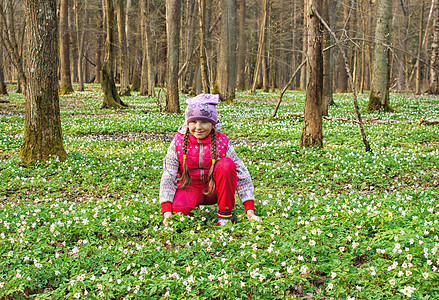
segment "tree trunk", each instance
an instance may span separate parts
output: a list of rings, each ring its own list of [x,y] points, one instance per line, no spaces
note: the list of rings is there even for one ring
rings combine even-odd
[[[185,40],[186,48],[185,62],[186,66],[182,71],[181,77],[182,85],[182,91],[185,93],[189,93],[190,88],[192,84],[191,81],[192,73],[191,75],[192,70],[189,66],[195,65],[191,61],[193,56],[194,40],[195,35],[194,34],[194,22],[195,0],[187,0],[186,5],[186,36]]]
[[[422,44],[423,24],[423,20],[424,2],[425,1],[421,0],[421,12],[419,28],[419,40],[417,57],[416,64],[416,77],[415,90],[415,94],[420,94],[421,92],[421,64]]]
[[[69,45],[70,41],[69,34],[69,25],[68,21],[69,7],[69,0],[61,0],[60,7],[60,21],[59,25],[60,39],[60,66],[61,82],[60,95],[69,94],[73,92],[71,77],[70,64],[70,49]]]
[[[238,42],[237,65],[237,90],[245,90],[245,68],[246,46],[246,34],[245,30],[246,6],[246,0],[242,0],[238,2],[240,6],[239,9],[239,31]]]
[[[114,11],[113,0],[105,0],[106,18],[106,27],[107,35],[105,49],[105,56],[103,66],[101,72],[101,85],[104,93],[104,97],[103,101],[102,108],[124,108],[128,106],[121,100],[117,91],[114,79],[115,46],[114,29]]]
[[[307,40],[308,38],[306,33],[307,29],[306,30],[307,26],[308,19],[306,13],[304,13],[303,20],[303,29],[304,31],[302,35],[302,61],[306,60],[305,59],[308,47],[308,42]],[[302,67],[300,75],[300,89],[302,90],[306,90],[307,82],[307,74],[308,64],[306,64]],[[310,0],[304,0],[304,12],[308,12],[308,5]]]
[[[88,19],[88,0],[84,0],[83,15],[79,10],[78,0],[75,0],[75,4],[76,8],[75,11],[75,15],[77,31],[77,37],[79,53],[78,62],[78,71],[79,91],[84,91],[84,79],[85,73],[83,69],[84,63],[84,48],[86,31]],[[83,24],[80,30],[80,15],[83,16]]]
[[[430,77],[429,88],[428,92],[431,94],[438,95],[439,93],[439,73],[438,75],[439,69],[439,0],[434,0],[434,7],[433,34],[431,46],[430,69]]]
[[[236,0],[220,0],[221,8],[221,39],[218,66],[218,71],[217,84],[220,100],[230,102],[235,98],[236,76],[236,60],[237,38],[237,23],[236,25],[237,17]]]
[[[126,32],[125,23],[125,14],[123,2],[122,0],[116,0],[117,21],[119,44],[119,50],[120,72],[120,96],[130,96],[129,72],[128,51]]]
[[[78,82],[78,61],[79,55],[78,51],[77,30],[80,30],[76,27],[75,18],[75,11],[76,9],[75,4],[75,0],[70,0],[69,5],[68,21],[69,25],[69,32],[70,42],[69,46],[71,57],[70,55],[71,62],[70,60],[71,79],[72,83]]]
[[[385,111],[390,111],[389,100],[389,86],[390,84],[388,79],[389,65],[389,50],[385,44],[390,44],[391,40],[390,36],[391,34],[392,10],[392,0],[384,0],[378,1],[377,22],[375,30],[375,45],[373,63],[372,80],[369,101],[367,108],[367,111],[372,111],[381,109]]]
[[[140,89],[141,79],[142,57],[143,35],[143,31],[144,31],[143,27],[144,21],[142,18],[143,14],[142,6],[143,1],[142,0],[141,7],[139,17],[139,21],[140,25],[138,27],[138,34],[141,38],[136,38],[134,41],[135,54],[134,67],[132,82],[131,89],[133,91],[139,91]]]
[[[312,10],[314,10],[309,5],[309,11],[307,11],[308,21],[308,47],[309,71],[310,71],[308,84],[306,90],[306,95],[304,115],[304,122],[300,146],[303,147],[323,147],[322,120],[322,99],[323,77],[323,71],[322,38],[321,33],[323,30],[322,25],[319,19]],[[313,2],[317,11],[322,11],[323,4],[323,0],[309,0]]]
[[[407,48],[409,32],[409,25],[410,19],[409,8],[409,4],[410,0],[404,0],[400,2],[401,4],[401,8],[404,17],[400,20],[402,23],[402,29],[400,33],[400,38],[398,38],[400,48],[406,52],[410,52]],[[400,58],[400,62],[398,65],[397,89],[400,91],[407,91],[406,81],[407,77],[407,62],[406,53],[400,52],[401,57]]]
[[[336,79],[337,84],[336,86],[338,90],[342,93],[346,93],[348,90],[348,75],[346,70],[344,66],[344,60],[343,55],[339,52],[337,67],[338,65],[337,76],[337,81]],[[343,18],[344,30],[349,33],[350,27],[350,21],[349,23],[350,17],[350,11],[351,13],[350,4],[348,4],[352,2],[347,2],[347,0],[344,0],[343,5],[342,3],[343,13]],[[349,53],[349,49],[347,47],[346,52],[349,58],[350,57]]]
[[[257,54],[255,67],[251,92],[255,94],[261,72],[261,66],[262,68],[266,67],[265,53],[266,33],[267,26],[268,20],[268,4],[269,6],[268,0],[262,0],[262,18],[259,35],[258,51]]]
[[[97,38],[96,55],[95,76],[95,83],[100,83],[100,74],[102,67],[101,56],[102,58],[103,38],[103,34],[104,36],[103,29],[104,9],[105,8],[101,6],[98,11],[98,15],[96,19],[97,25]],[[98,3],[103,3],[99,1],[98,1]]]
[[[0,95],[8,95],[6,87],[4,80],[4,74],[3,57],[3,49],[1,41],[0,42]]]
[[[64,147],[60,118],[59,97],[58,68],[59,64],[58,51],[57,9],[56,0],[26,0],[26,39],[27,43],[26,68],[26,75],[27,81],[25,86],[26,108],[26,116],[23,143],[20,150],[20,156],[24,164],[28,165],[35,161],[45,161],[54,155],[63,161],[67,156]]]
[[[326,50],[323,54],[323,68],[322,101],[322,112],[323,116],[328,116],[328,108],[330,103],[333,102],[332,79],[331,58],[331,54],[332,54],[330,50]],[[331,26],[329,19],[329,10],[330,0],[323,0],[323,5],[321,14],[325,21]],[[329,33],[325,29],[325,33],[323,37],[322,43],[323,43],[322,47],[325,48],[331,46],[331,38]]]
[[[166,103],[165,112],[172,113],[180,113],[180,111],[178,81],[179,61],[179,50],[180,26],[181,0],[166,0],[166,7],[167,43],[167,84]]]
[[[206,0],[199,0],[199,9],[200,31],[200,66],[202,85],[202,89],[204,93],[210,93],[210,85],[207,61],[207,37],[208,31],[206,30],[207,26],[206,27],[207,13]]]

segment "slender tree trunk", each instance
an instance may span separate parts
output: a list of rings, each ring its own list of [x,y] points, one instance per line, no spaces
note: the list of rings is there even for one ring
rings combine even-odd
[[[184,42],[185,42],[186,53],[185,58],[185,63],[186,67],[182,71],[181,77],[182,85],[182,89],[183,93],[189,93],[191,85],[191,76],[192,68],[189,67],[194,64],[191,62],[193,54],[194,40],[195,35],[194,34],[194,22],[195,0],[187,0],[186,5],[186,37]]]
[[[308,85],[306,91],[306,95],[304,115],[304,122],[300,146],[303,147],[323,147],[322,119],[322,102],[323,74],[322,35],[323,27],[318,17],[314,14],[311,5],[308,12],[307,10],[308,22],[308,49],[309,69],[310,73]],[[313,2],[317,11],[322,11],[323,5],[323,0],[309,0]]]
[[[147,49],[147,44],[145,40],[147,32],[147,19],[149,4],[150,3],[146,0],[145,1],[141,1],[140,5],[141,17],[141,40],[142,58],[141,63],[142,61],[141,67],[140,86],[139,90],[141,95],[143,96],[147,95],[148,89],[147,79],[148,77],[148,71],[147,52],[146,47]]]
[[[116,0],[117,21],[119,44],[119,50],[120,72],[120,96],[130,96],[129,72],[128,49],[127,43],[126,28],[124,5],[122,0]]]
[[[60,54],[61,82],[60,93],[61,95],[72,93],[73,91],[70,68],[70,49],[69,44],[70,40],[69,35],[69,26],[68,22],[69,6],[69,0],[61,0],[60,9],[60,31],[59,29],[61,39],[60,40]]]
[[[95,83],[100,83],[100,74],[102,67],[101,56],[102,58],[103,38],[104,34],[103,31],[104,7],[101,6],[98,12],[96,20],[97,20],[97,38],[96,55],[95,76]],[[98,3],[103,3],[99,1],[98,1]]]
[[[308,46],[308,38],[307,25],[308,19],[306,13],[304,13],[308,11],[309,1],[311,0],[304,0],[304,10],[303,23],[304,33],[302,36],[302,61],[305,61],[305,57],[307,52]],[[300,75],[300,89],[302,90],[306,90],[307,82],[307,74],[308,64],[306,64],[302,67]]]
[[[63,161],[67,156],[63,144],[63,139],[60,119],[58,71],[59,62],[58,53],[58,38],[57,9],[56,0],[26,0],[26,36],[27,46],[26,65],[25,69],[27,78],[25,95],[26,99],[26,116],[23,143],[20,150],[20,156],[24,164],[28,165],[35,161],[45,161],[54,155]]]
[[[180,113],[180,111],[178,81],[179,61],[179,50],[180,26],[181,0],[166,0],[166,16],[167,38],[167,84],[166,103],[165,112],[174,113]]]
[[[115,32],[114,23],[114,9],[113,0],[105,0],[106,18],[106,27],[107,35],[105,49],[105,56],[103,66],[101,72],[101,85],[104,93],[104,97],[103,101],[102,108],[124,108],[128,106],[121,100],[116,88],[114,80],[115,45],[114,30]]]
[[[253,78],[253,82],[251,92],[255,94],[261,72],[261,69],[267,65],[263,61],[265,57],[266,32],[268,20],[268,10],[269,0],[262,0],[262,18],[259,36],[258,50],[257,55],[254,74]]]
[[[430,77],[429,88],[428,92],[435,95],[439,94],[439,0],[434,0],[434,6],[433,13],[434,11],[433,29],[433,33],[431,46],[430,69]]]
[[[134,43],[135,49],[135,57],[133,75],[131,89],[133,91],[139,91],[140,89],[141,72],[142,64],[142,50],[140,45],[141,45],[143,40],[141,37],[140,39],[136,39]]]
[[[389,86],[390,84],[388,79],[389,75],[389,49],[385,44],[390,44],[391,39],[390,37],[391,33],[392,11],[392,0],[383,0],[378,2],[377,21],[375,32],[375,44],[373,65],[372,80],[369,101],[367,108],[368,111],[378,110],[381,109],[386,111],[390,110],[389,101]]]
[[[409,26],[410,17],[409,12],[409,4],[410,0],[403,0],[399,3],[401,3],[401,9],[403,13],[404,18],[401,18],[402,25],[402,29],[400,33],[399,43],[401,48],[406,52],[408,52],[407,46],[408,42]],[[407,72],[407,61],[406,54],[400,51],[400,61],[398,65],[398,77],[397,86],[399,91],[403,91],[407,90],[406,84]]]
[[[202,89],[204,93],[210,93],[210,88],[209,77],[207,61],[207,35],[208,33],[206,29],[207,28],[206,24],[207,20],[207,9],[206,4],[207,0],[199,0],[198,4],[199,8],[200,32],[200,66],[202,85]]]
[[[221,8],[221,38],[219,58],[217,83],[219,95],[222,101],[230,102],[235,98],[236,76],[236,60],[237,38],[237,11],[236,0],[220,0]]]
[[[83,5],[84,5],[82,14],[79,10],[78,0],[75,0],[75,4],[76,8],[75,11],[76,15],[75,17],[76,21],[77,33],[78,33],[77,37],[79,53],[78,62],[78,73],[79,87],[79,91],[84,91],[84,79],[85,73],[83,69],[84,63],[84,51],[86,31],[88,19],[88,0],[84,0]],[[83,17],[83,24],[81,29],[80,26],[80,15],[84,16]]]
[[[345,93],[348,91],[348,77],[346,69],[344,67],[344,60],[343,55],[339,52],[338,59],[338,64],[337,62],[338,69],[337,74],[336,86],[340,92]],[[350,4],[351,2],[347,0],[342,0],[344,1],[342,6],[343,12],[343,17],[344,31],[346,31],[348,36],[349,35],[351,34],[349,32],[350,28],[350,17],[351,13]],[[350,57],[348,48],[347,50],[346,48],[348,55],[348,57]]]
[[[70,42],[69,47],[71,56],[70,57],[70,61],[71,79],[72,83],[79,82],[78,75],[78,60],[79,56],[78,49],[78,42],[77,38],[78,34],[77,32],[79,29],[76,25],[75,19],[76,11],[75,0],[69,0],[69,11],[68,15],[69,33]]]
[[[3,49],[1,41],[0,42],[0,95],[8,95],[4,79],[4,74],[3,57]]]
[[[146,53],[145,57],[147,66],[147,96],[155,96],[155,73],[153,65],[153,50],[151,38],[151,31],[146,22],[145,31],[145,35],[144,39],[145,43],[144,50]]]
[[[328,116],[328,109],[329,105],[333,100],[332,82],[331,55],[332,54],[330,50],[326,50],[323,54],[323,68],[322,101],[322,112],[323,116]],[[323,5],[321,14],[327,23],[331,26],[329,19],[329,10],[330,0],[323,0]],[[325,29],[325,33],[322,40],[322,47],[325,48],[331,46],[331,38],[329,33]]]
[[[245,68],[246,46],[246,34],[245,30],[246,6],[246,0],[240,0],[239,3],[239,31],[238,42],[237,65],[237,90],[245,90]]]

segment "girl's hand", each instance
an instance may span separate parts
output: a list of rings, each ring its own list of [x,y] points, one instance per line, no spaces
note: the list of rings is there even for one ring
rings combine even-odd
[[[164,216],[163,225],[166,227],[170,226],[169,225],[168,219],[172,216],[172,212],[166,212],[162,215]]]
[[[252,221],[261,222],[262,220],[262,218],[256,215],[255,216],[254,210],[248,210],[247,212],[247,216],[248,220]]]

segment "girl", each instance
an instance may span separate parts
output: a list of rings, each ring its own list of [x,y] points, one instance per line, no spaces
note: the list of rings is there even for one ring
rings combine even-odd
[[[218,204],[218,225],[222,226],[231,220],[235,201],[234,195],[236,191],[247,212],[247,216],[250,220],[261,221],[262,219],[254,214],[254,189],[250,175],[242,161],[237,156],[227,137],[220,130],[220,125],[217,116],[216,106],[219,99],[219,95],[201,94],[187,101],[188,105],[185,112],[185,123],[179,129],[169,147],[164,160],[164,168],[160,185],[160,201],[164,218],[163,224],[168,227],[168,220],[172,212],[187,215],[198,205]]]

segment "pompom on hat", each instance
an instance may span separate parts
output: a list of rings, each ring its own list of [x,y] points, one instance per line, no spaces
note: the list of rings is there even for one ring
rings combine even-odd
[[[219,95],[207,94],[200,94],[195,97],[185,100],[188,105],[185,111],[185,124],[187,125],[189,122],[197,120],[203,120],[208,121],[215,125],[218,123],[217,113],[216,106],[219,102]]]

